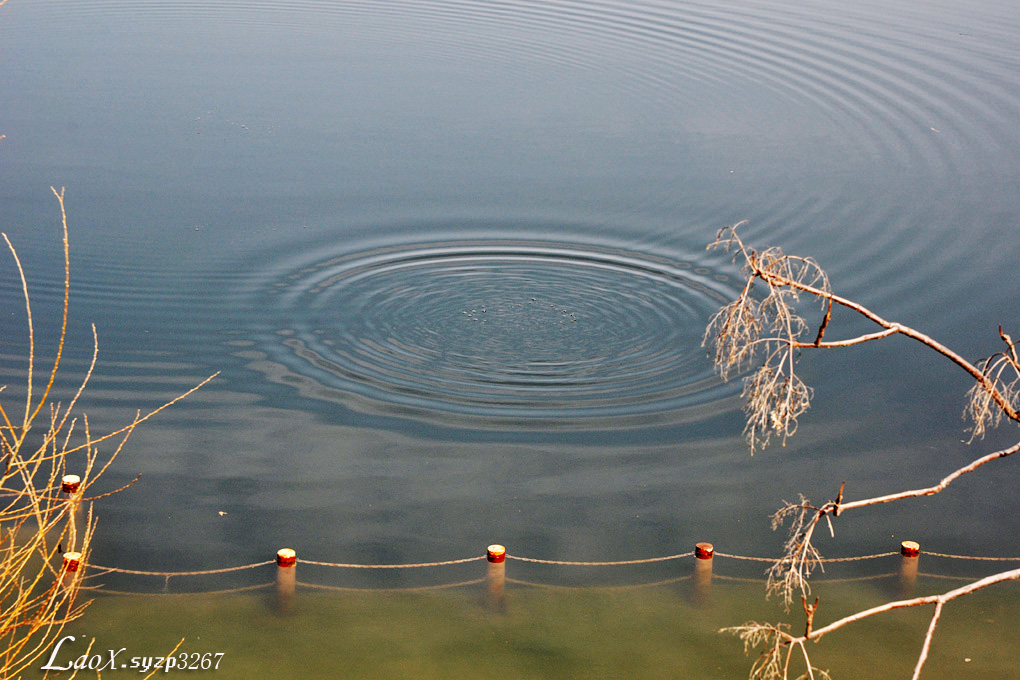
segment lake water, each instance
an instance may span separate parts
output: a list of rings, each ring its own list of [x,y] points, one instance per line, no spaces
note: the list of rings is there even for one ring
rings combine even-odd
[[[733,263],[705,247],[720,228],[746,219],[746,241],[814,257],[829,272],[835,291],[934,336],[974,361],[999,350],[998,323],[1017,336],[1020,115],[1020,5],[1005,0],[858,2],[477,1],[473,0],[246,2],[203,0],[10,0],[0,10],[0,215],[26,266],[43,356],[52,351],[60,298],[59,210],[49,186],[67,187],[73,284],[65,393],[86,368],[96,323],[101,357],[84,404],[95,430],[112,427],[221,371],[215,382],[139,429],[103,484],[111,490],[142,473],[139,483],[100,504],[93,562],[133,569],[188,570],[262,562],[286,546],[305,559],[356,563],[405,563],[473,557],[497,541],[515,555],[558,560],[627,560],[686,552],[699,540],[741,555],[776,555],[784,537],[769,530],[769,516],[784,498],[830,499],[846,479],[848,500],[928,485],[975,457],[1016,441],[1010,425],[969,446],[961,415],[967,375],[905,338],[802,356],[801,373],[816,395],[796,437],[750,458],[743,440],[740,385],[719,382],[700,344],[706,321],[743,285]],[[627,641],[679,615],[703,632],[743,621],[764,593],[754,587],[702,620],[667,597],[579,595],[576,602],[523,589],[520,607],[542,624],[519,618],[493,633],[460,598],[363,600],[296,614],[290,624],[313,640],[299,655],[327,655],[342,636],[323,633],[323,620],[376,621],[360,632],[365,660],[384,656],[396,638],[379,632],[408,614],[436,620],[416,673],[465,677],[462,662],[495,654],[492,640],[505,633],[519,652],[498,652],[523,677],[652,676],[618,650],[603,657],[574,617],[593,598],[593,621],[627,627]],[[941,496],[846,515],[819,548],[829,557],[887,552],[911,538],[933,552],[1020,556],[1013,460],[956,482]],[[261,630],[253,599],[226,600],[207,615],[199,599],[161,613],[163,637],[138,642],[154,647],[192,636],[203,617]],[[676,650],[676,637],[654,635],[634,652],[669,666],[702,650],[722,678],[749,667],[736,642],[706,634]],[[13,392],[26,355],[19,290],[7,257],[1,285],[3,377]],[[307,575],[316,583],[376,588],[449,583],[446,575],[392,572]],[[539,574],[569,586],[659,580],[670,573]],[[111,646],[138,629],[130,599],[100,601],[120,625],[104,632]],[[885,655],[914,654],[923,620],[892,636]],[[251,651],[244,674],[268,673],[282,656]],[[828,338],[872,330],[858,320],[837,314]],[[998,678],[1013,651],[965,668]],[[454,635],[467,616],[477,635]],[[351,665],[351,677],[375,675]]]

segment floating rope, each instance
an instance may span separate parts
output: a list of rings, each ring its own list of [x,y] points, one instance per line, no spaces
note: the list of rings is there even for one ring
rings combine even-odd
[[[922,551],[923,554],[928,555],[945,558],[969,560],[988,561],[1020,561],[1020,557],[998,557],[976,556],[968,556],[933,552],[927,551]]]
[[[97,565],[89,565],[92,569],[103,570],[98,574],[93,574],[93,577],[107,573],[120,573],[136,575],[172,577],[181,576],[193,576],[225,573],[256,568],[276,563],[273,559],[267,561],[239,566],[216,569],[191,571],[170,572],[166,571],[157,571],[135,570]]]
[[[860,561],[899,555],[901,553],[895,552],[882,553],[859,556],[832,558],[821,558],[816,561],[823,563],[830,563]],[[783,558],[774,558],[734,555],[715,551],[714,555],[738,560],[774,563],[779,561]]]
[[[302,559],[298,559],[299,563],[338,568],[373,569],[403,569],[444,566],[467,563],[487,559],[483,554],[475,557],[444,561],[423,563],[403,564],[359,564],[326,562]]]
[[[666,561],[694,556],[693,550],[689,552],[667,556],[632,560],[591,562],[550,560],[523,557],[507,554],[505,558],[525,562],[554,565],[573,566],[617,566],[642,564]]]
[[[429,591],[450,589],[477,585],[485,582],[485,579],[476,579],[472,580],[454,583],[429,586],[412,586],[400,588],[362,588],[314,584],[303,582],[296,583],[303,588],[343,592],[358,592],[373,593],[388,592],[392,593],[413,592],[425,592]]]
[[[225,568],[187,571],[162,571],[129,569],[99,565],[91,565],[92,577],[113,573],[170,578],[175,577],[213,575],[258,568],[275,564],[274,559],[261,562]],[[506,559],[520,562],[547,565],[586,567],[624,566],[656,563],[688,558],[695,555],[694,550],[681,553],[641,559],[609,561],[578,561],[545,559],[506,554]],[[466,558],[441,561],[399,564],[359,564],[300,559],[299,563],[325,567],[349,569],[408,569],[449,566],[486,560],[486,554]],[[943,558],[976,561],[1020,562],[1020,557],[1003,557],[960,555],[927,551],[922,554]],[[822,563],[834,563],[870,560],[895,556],[902,553],[891,551],[867,555],[818,559]],[[715,551],[713,556],[745,561],[775,563],[783,558],[739,555]]]

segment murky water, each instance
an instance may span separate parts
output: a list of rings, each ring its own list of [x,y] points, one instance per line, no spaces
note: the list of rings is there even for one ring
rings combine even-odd
[[[740,386],[715,379],[700,342],[707,319],[743,283],[729,259],[704,249],[719,228],[746,219],[745,239],[818,259],[839,293],[931,334],[973,360],[998,350],[997,324],[1016,334],[1020,14],[1014,3],[565,2],[74,2],[10,0],[0,10],[0,211],[29,273],[42,351],[51,350],[61,282],[57,207],[48,186],[66,186],[71,229],[73,294],[67,383],[84,371],[96,322],[101,360],[85,403],[95,428],[114,426],[221,370],[216,382],[137,431],[107,480],[111,489],[142,472],[142,480],[100,507],[95,562],[139,569],[201,569],[262,561],[289,545],[304,558],[348,562],[418,562],[471,556],[498,540],[514,554],[566,560],[622,560],[683,552],[702,539],[734,554],[773,555],[783,539],[768,529],[768,516],[782,499],[831,497],[845,479],[849,499],[932,483],[965,462],[1013,440],[1009,426],[968,447],[961,414],[967,377],[904,340],[803,357],[802,373],[816,397],[794,440],[749,459],[741,437]],[[1011,460],[936,497],[845,517],[821,550],[834,556],[886,552],[906,537],[943,553],[1020,555]],[[17,284],[5,263],[1,282],[3,379],[14,384],[25,356]],[[485,656],[485,644],[438,633],[449,645],[423,658]],[[734,645],[704,642],[725,668],[747,668]],[[588,661],[557,676],[520,650],[508,656],[537,677],[568,677]],[[658,637],[640,653],[677,663],[673,642]],[[553,622],[558,604],[529,591],[529,604]],[[363,575],[356,586],[402,585],[405,576]],[[869,328],[839,316],[828,333],[849,336]],[[315,615],[296,614],[292,625],[307,632],[321,625]],[[740,623],[742,606],[732,605],[713,624]],[[1003,678],[1001,656],[975,672]],[[386,649],[388,635],[364,636],[369,649]],[[385,608],[450,606],[386,600]],[[180,637],[196,625],[182,609]],[[252,605],[227,601],[222,616]]]
[[[271,593],[201,596],[158,596],[145,598],[140,608],[138,598],[101,598],[94,604],[89,625],[75,623],[55,665],[69,664],[92,638],[105,663],[113,649],[118,663],[143,667],[145,657],[167,655],[180,640],[177,631],[188,631],[174,659],[200,664],[202,654],[219,663],[214,677],[240,678],[292,673],[308,677],[390,678],[407,674],[429,678],[488,678],[494,673],[521,678],[744,678],[755,656],[745,657],[735,636],[717,630],[753,619],[774,620],[782,615],[779,607],[765,605],[755,584],[729,583],[714,586],[708,600],[692,601],[690,581],[636,588],[537,589],[519,586],[499,613],[486,608],[478,590],[468,586],[450,591],[413,592],[307,590],[285,611]],[[947,609],[923,677],[937,679],[966,677],[1015,678],[1017,588],[1009,586],[995,596],[983,593]],[[931,611],[896,612],[878,624],[849,627],[808,648],[815,668],[831,670],[833,676],[874,679],[910,677]],[[821,587],[827,613],[834,617],[886,601],[891,594],[887,580]],[[153,617],[175,622],[173,633],[150,625]],[[800,659],[795,658],[790,670],[803,671]],[[997,633],[975,636],[976,627]],[[933,593],[947,584],[933,584]]]

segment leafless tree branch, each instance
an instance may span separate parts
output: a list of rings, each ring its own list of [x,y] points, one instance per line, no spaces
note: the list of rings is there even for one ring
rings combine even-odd
[[[749,368],[761,354],[765,357],[759,368],[744,380],[746,422],[745,435],[752,453],[768,444],[775,433],[784,441],[796,431],[798,418],[810,407],[811,390],[794,374],[797,349],[846,347],[899,334],[909,337],[936,351],[970,374],[976,381],[968,393],[965,414],[972,422],[972,439],[982,437],[989,426],[997,426],[1004,417],[1020,423],[1020,367],[1015,344],[1000,326],[999,335],[1007,348],[976,365],[920,331],[887,320],[858,303],[833,293],[827,275],[813,259],[787,255],[775,246],[761,251],[747,247],[737,232],[743,223],[722,229],[709,247],[733,253],[734,260],[743,260],[742,273],[748,278],[738,297],[710,319],[703,340],[721,377],[728,379],[733,372]],[[823,341],[834,304],[852,310],[884,329],[845,340]],[[808,324],[798,311],[802,293],[822,301],[826,310],[813,342],[803,340]],[[757,282],[766,287],[760,300],[752,296]]]
[[[849,615],[820,628],[812,630],[808,629],[804,636],[793,636],[785,624],[749,622],[741,626],[725,628],[720,631],[738,635],[745,644],[745,652],[762,646],[762,652],[752,668],[750,676],[753,680],[788,680],[789,655],[794,648],[799,648],[805,655],[807,666],[811,667],[804,645],[808,640],[817,641],[824,636],[845,626],[870,617],[898,609],[934,604],[935,608],[925,636],[911,680],[917,680],[926,661],[935,629],[944,605],[952,600],[1002,582],[1020,580],[1020,568],[992,575],[940,594],[890,602]],[[813,616],[817,604],[808,616]],[[785,663],[780,663],[786,651]],[[805,604],[805,610],[812,606]],[[828,673],[821,676],[828,678]]]
[[[81,616],[87,604],[78,601],[82,578],[90,559],[90,547],[94,526],[91,502],[108,494],[84,496],[84,491],[101,478],[136,426],[195,390],[194,389],[143,416],[139,413],[130,424],[110,434],[93,437],[87,417],[71,417],[96,365],[98,345],[94,326],[92,360],[71,401],[65,405],[50,401],[66,339],[70,274],[67,217],[64,207],[64,191],[54,190],[62,217],[64,266],[63,315],[59,333],[59,344],[48,375],[39,379],[34,372],[37,360],[32,307],[25,274],[17,252],[5,233],[2,237],[13,261],[13,276],[18,279],[24,299],[29,348],[25,370],[24,397],[16,403],[0,404],[0,542],[0,678],[20,677],[33,668],[67,623]],[[85,468],[72,470],[80,476],[80,486],[70,497],[59,492],[67,469],[67,455],[78,451]],[[96,444],[119,435],[119,445],[104,463],[100,463]],[[77,571],[64,570],[62,553],[79,553]],[[30,445],[28,435],[36,427],[41,441]],[[84,520],[78,517],[76,509],[86,503],[88,511]],[[36,381],[45,388],[36,391]],[[71,443],[83,438],[81,445]]]
[[[1001,327],[997,330],[1005,349],[975,364],[920,331],[887,320],[858,303],[834,294],[823,270],[812,259],[790,256],[775,247],[760,251],[747,247],[737,233],[740,224],[721,230],[711,247],[733,253],[734,261],[742,260],[746,283],[736,299],[711,318],[702,343],[709,348],[718,374],[725,379],[759,361],[758,368],[744,379],[745,434],[752,454],[777,435],[784,441],[796,431],[799,417],[809,408],[812,391],[794,373],[799,350],[847,347],[896,335],[912,338],[956,364],[975,380],[966,396],[965,418],[971,421],[971,441],[983,437],[988,428],[998,426],[1004,418],[1020,423],[1020,360],[1014,341]],[[850,623],[898,608],[932,604],[936,606],[912,677],[917,680],[924,665],[944,605],[951,600],[1002,581],[1020,579],[1020,570],[1006,571],[939,595],[892,602],[853,614],[821,628],[813,629],[819,600],[808,606],[809,578],[813,570],[822,567],[821,556],[811,541],[823,517],[833,532],[831,519],[848,510],[939,493],[960,477],[994,460],[1020,452],[1019,443],[980,457],[950,473],[934,485],[848,502],[844,501],[845,481],[835,499],[816,506],[801,495],[798,503],[785,503],[773,516],[773,530],[789,522],[789,532],[782,557],[768,569],[767,595],[779,595],[788,609],[799,591],[806,619],[805,634],[797,638],[788,632],[788,626],[754,622],[724,630],[737,634],[745,643],[745,649],[763,647],[751,671],[751,680],[788,680],[791,656],[799,648],[807,670],[802,678],[829,678],[827,673],[813,667],[804,644]],[[825,341],[834,305],[852,310],[880,327],[879,331],[836,341]],[[812,342],[803,339],[809,323],[798,312],[802,294],[823,302],[824,313]],[[764,288],[756,297],[756,283]]]

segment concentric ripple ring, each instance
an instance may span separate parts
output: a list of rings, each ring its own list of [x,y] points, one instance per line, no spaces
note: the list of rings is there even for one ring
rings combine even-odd
[[[692,264],[619,249],[534,241],[468,240],[388,246],[351,252],[300,267],[279,277],[259,293],[273,325],[258,332],[264,372],[309,394],[376,412],[435,417],[460,416],[526,424],[530,420],[615,419],[702,410],[713,402],[732,396],[732,387],[720,385],[700,344],[707,320],[732,292],[727,277]]]

